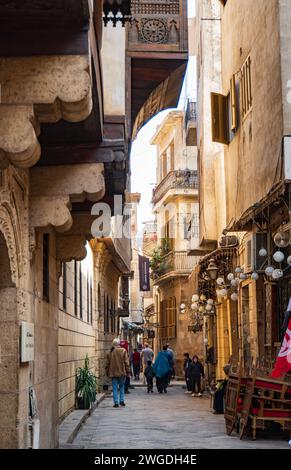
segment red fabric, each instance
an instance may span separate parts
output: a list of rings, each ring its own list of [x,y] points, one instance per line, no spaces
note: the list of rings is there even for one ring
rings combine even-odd
[[[271,381],[271,378],[269,378],[268,381],[263,381],[256,379],[255,382],[255,387],[265,389],[276,390],[279,392],[283,391],[282,390],[283,384],[278,383],[274,382]],[[287,393],[291,393],[291,387],[288,387],[287,392]]]
[[[281,349],[279,354],[274,368],[271,374],[271,378],[276,378],[278,379],[284,377],[287,373],[291,371],[291,317],[289,322],[282,345]]]
[[[287,410],[279,410],[265,409],[264,411],[263,409],[263,413],[262,417],[277,418],[291,418],[291,411]],[[254,415],[258,416],[260,410],[256,408],[252,408],[251,413],[253,415]]]
[[[124,348],[127,352],[127,354],[129,349],[129,345],[128,341],[124,340],[121,340],[120,343],[120,347]]]
[[[140,353],[138,352],[134,352],[132,357],[132,361],[134,365],[139,365],[140,363]]]

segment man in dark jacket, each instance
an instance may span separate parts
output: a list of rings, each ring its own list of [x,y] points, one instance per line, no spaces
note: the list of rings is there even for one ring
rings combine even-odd
[[[189,366],[188,369],[188,377],[190,381],[191,386],[192,396],[195,397],[196,395],[196,387],[197,385],[198,396],[200,397],[202,396],[201,391],[201,378],[204,378],[204,370],[203,366],[199,360],[198,356],[194,355],[192,362]]]
[[[189,353],[184,353],[184,370],[186,386],[187,390],[185,393],[187,394],[191,394],[191,385],[190,380],[188,375],[189,367],[192,362]]]

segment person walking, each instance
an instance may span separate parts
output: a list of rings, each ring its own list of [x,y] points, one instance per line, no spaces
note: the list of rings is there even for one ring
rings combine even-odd
[[[153,366],[151,361],[148,361],[147,366],[144,372],[147,382],[147,393],[153,393],[153,381],[155,374]]]
[[[189,364],[188,372],[188,376],[190,381],[192,394],[193,397],[197,396],[196,393],[196,387],[197,385],[198,396],[200,397],[202,396],[201,389],[201,378],[204,378],[204,369],[202,364],[199,360],[198,356],[194,354],[194,356],[190,365]]]
[[[184,353],[184,374],[185,378],[186,386],[187,391],[184,393],[188,394],[191,394],[191,385],[189,375],[189,367],[192,362],[189,353]]]
[[[171,373],[171,369],[167,355],[167,347],[165,346],[162,351],[159,352],[155,361],[153,368],[155,373],[157,389],[159,393],[167,393],[167,389],[169,382],[169,374]]]
[[[154,357],[154,353],[152,349],[150,348],[148,343],[145,343],[141,354],[141,358],[143,367],[143,372],[146,369],[148,361],[154,362],[153,361]],[[146,378],[144,374],[144,383],[146,382]]]
[[[171,368],[171,378],[174,378],[175,376],[175,356],[174,352],[171,348],[169,342],[167,345],[167,350],[170,364]]]
[[[120,404],[120,406],[125,406],[124,396],[125,392],[125,383],[126,377],[130,375],[130,369],[128,353],[124,348],[120,346],[120,341],[117,337],[113,342],[113,345],[110,352],[107,356],[106,372],[108,377],[111,378],[112,382],[114,408],[118,408]]]
[[[132,361],[133,371],[133,375],[135,380],[140,380],[141,361],[141,355],[136,348],[134,351],[132,355]]]

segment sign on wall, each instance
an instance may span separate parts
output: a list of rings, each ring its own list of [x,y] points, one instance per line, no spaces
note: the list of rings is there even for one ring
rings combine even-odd
[[[147,292],[151,290],[150,285],[150,272],[149,259],[145,257],[139,255],[139,270],[140,290],[142,292]]]
[[[23,363],[31,361],[35,360],[34,359],[34,324],[26,322],[21,322],[21,362]]]

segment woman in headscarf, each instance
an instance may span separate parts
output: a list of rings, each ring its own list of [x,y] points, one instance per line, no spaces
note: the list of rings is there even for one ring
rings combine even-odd
[[[156,358],[153,368],[155,373],[157,389],[159,393],[167,393],[167,389],[169,382],[169,374],[171,373],[171,369],[167,354],[167,347],[166,347],[161,351],[159,352]]]

